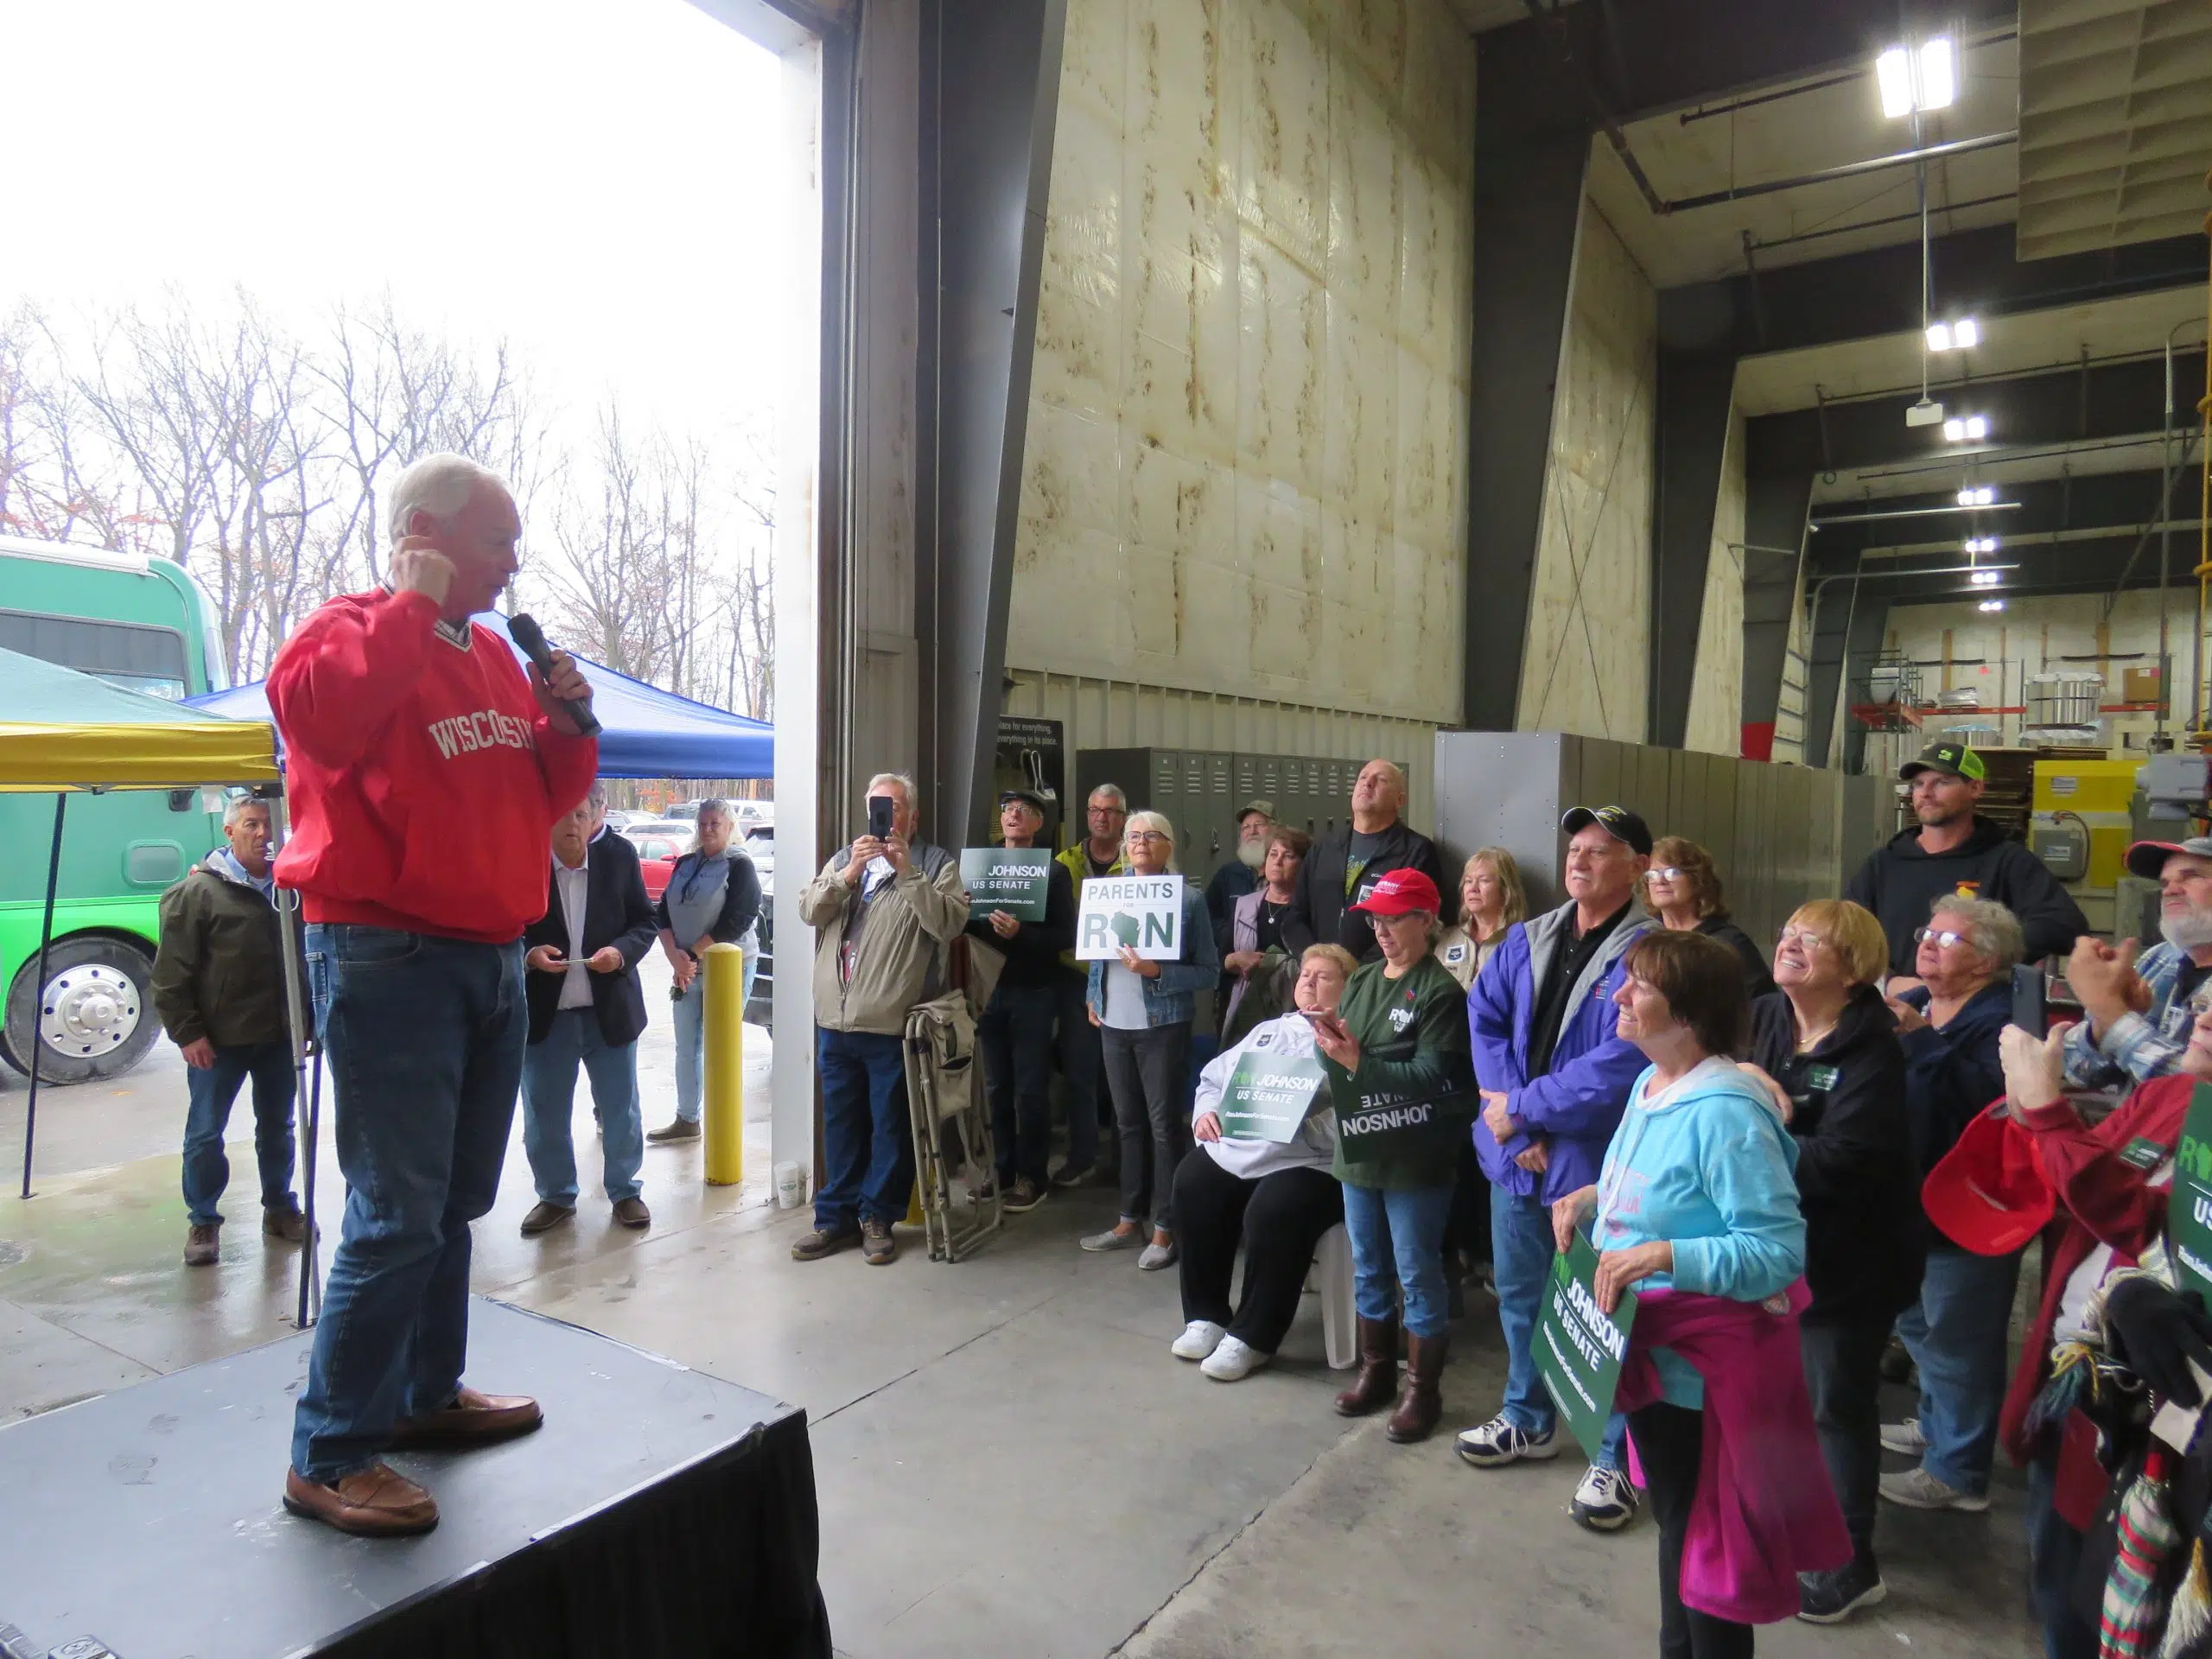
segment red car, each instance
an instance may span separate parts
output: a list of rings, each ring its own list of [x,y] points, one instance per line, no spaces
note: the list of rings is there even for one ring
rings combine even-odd
[[[649,898],[656,903],[661,899],[688,837],[648,832],[626,835],[639,855],[644,881]]]

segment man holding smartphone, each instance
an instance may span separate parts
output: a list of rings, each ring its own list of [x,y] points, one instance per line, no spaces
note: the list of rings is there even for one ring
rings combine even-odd
[[[891,1227],[906,1213],[915,1165],[905,1083],[903,1042],[907,1012],[947,989],[947,947],[968,924],[970,904],[952,854],[913,837],[918,818],[913,781],[901,773],[881,773],[867,785],[867,832],[834,855],[798,898],[800,918],[817,932],[813,985],[817,1032],[817,1066],[823,1095],[824,1168],[817,1187],[815,1228],[791,1246],[794,1260],[812,1261],[859,1241],[870,1265],[888,1264],[897,1254]]]

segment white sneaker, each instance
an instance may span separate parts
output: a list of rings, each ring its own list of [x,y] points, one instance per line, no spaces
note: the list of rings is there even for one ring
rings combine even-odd
[[[1879,1439],[1884,1448],[1893,1452],[1916,1457],[1925,1452],[1927,1442],[1917,1418],[1914,1417],[1895,1424],[1885,1423],[1881,1427]]]
[[[1571,1501],[1570,1512],[1576,1522],[1593,1531],[1611,1532],[1624,1528],[1635,1519],[1640,1505],[1637,1491],[1623,1471],[1592,1465],[1588,1467]]]
[[[1224,1327],[1211,1321],[1199,1319],[1188,1322],[1184,1332],[1172,1344],[1171,1351],[1175,1357],[1188,1361],[1204,1360],[1220,1344],[1225,1333]]]
[[[1986,1493],[1972,1493],[1952,1487],[1921,1466],[1897,1474],[1882,1475],[1878,1488],[1880,1497],[1904,1507],[1923,1510],[1948,1510],[1976,1514],[1987,1510],[1990,1501]]]
[[[1214,1380],[1226,1382],[1239,1381],[1251,1371],[1266,1365],[1274,1356],[1255,1350],[1233,1336],[1224,1336],[1213,1351],[1199,1367],[1203,1374]]]
[[[1555,1428],[1538,1436],[1519,1428],[1501,1415],[1477,1427],[1461,1432],[1455,1439],[1459,1457],[1478,1467],[1499,1466],[1520,1460],[1541,1460],[1556,1457],[1562,1449]]]

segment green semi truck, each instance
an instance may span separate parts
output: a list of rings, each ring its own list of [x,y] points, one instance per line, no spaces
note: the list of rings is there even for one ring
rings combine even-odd
[[[72,796],[66,814],[53,936],[43,986],[36,970],[54,809],[52,796],[0,794],[0,984],[7,988],[0,1059],[27,1071],[34,1039],[41,1042],[41,1077],[66,1083],[114,1077],[136,1065],[160,1033],[149,993],[161,893],[221,839],[221,815],[198,790]],[[227,687],[225,660],[209,601],[188,573],[170,560],[103,548],[0,536],[0,646],[93,676],[127,690],[175,701]]]

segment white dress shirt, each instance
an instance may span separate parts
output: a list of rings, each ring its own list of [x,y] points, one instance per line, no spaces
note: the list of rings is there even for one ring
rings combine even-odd
[[[557,1008],[563,1010],[592,1007],[593,996],[583,944],[587,904],[589,854],[587,846],[584,861],[571,868],[556,853],[552,858],[553,874],[568,926],[567,969]]]

